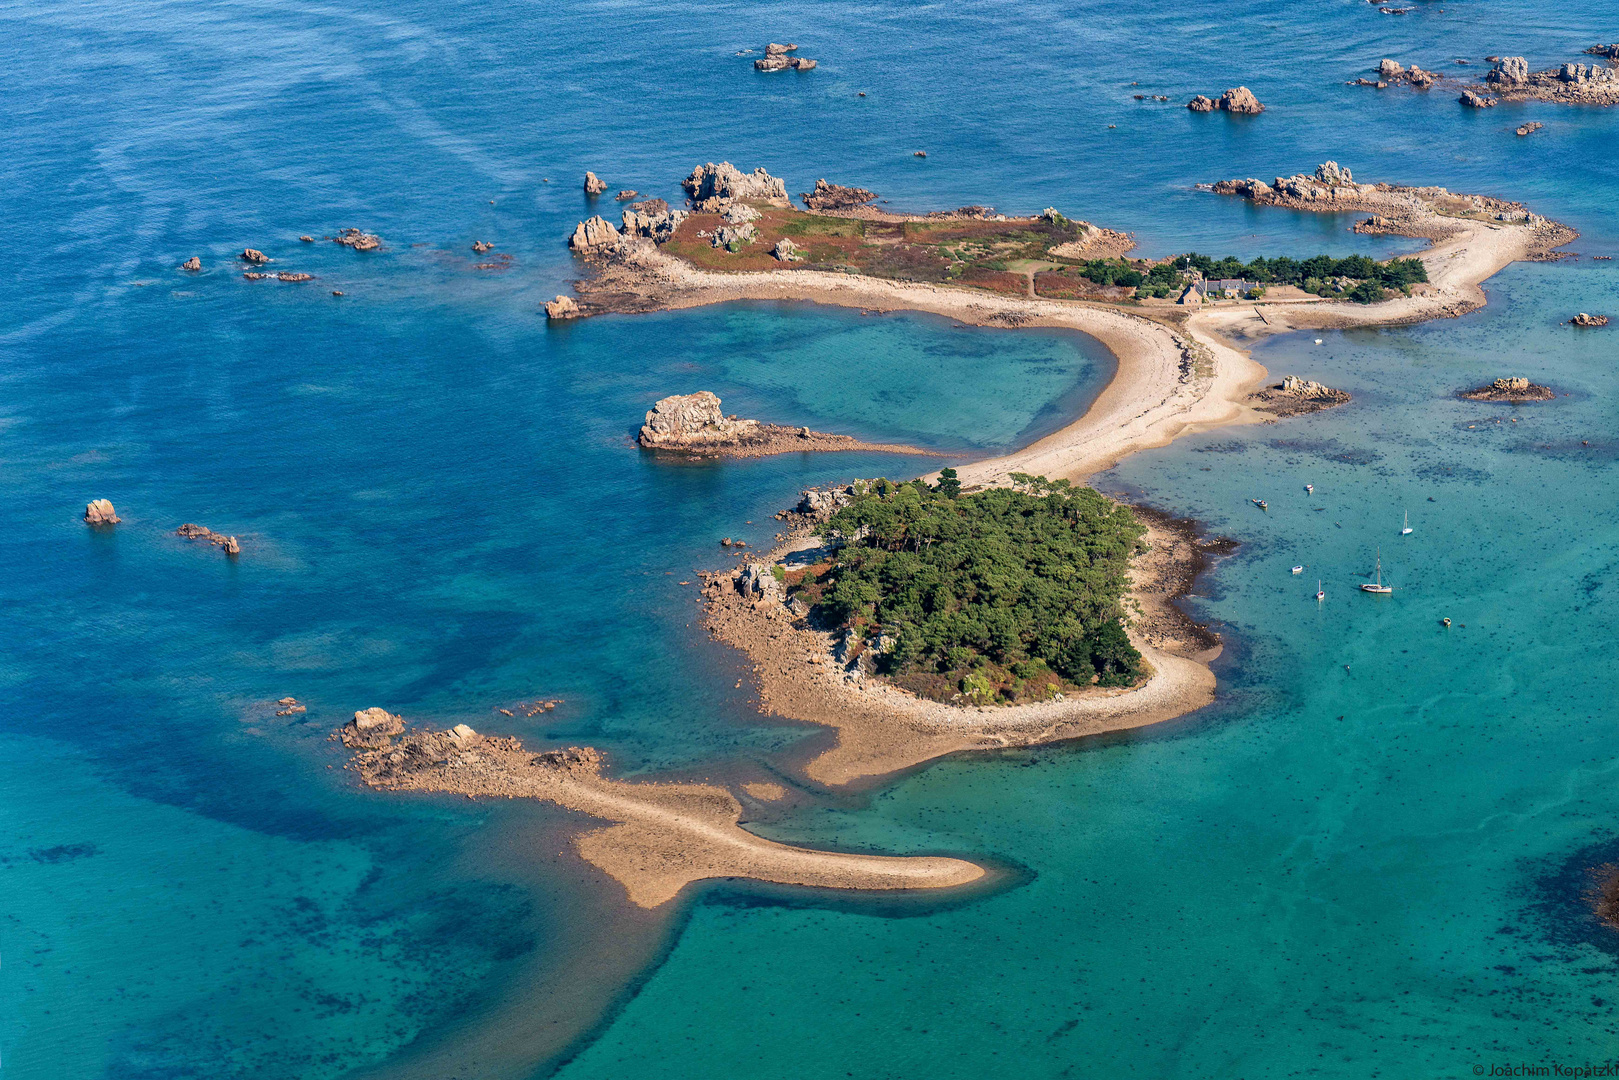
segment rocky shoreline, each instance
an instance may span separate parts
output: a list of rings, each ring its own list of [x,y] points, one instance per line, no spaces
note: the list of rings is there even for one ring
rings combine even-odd
[[[922,455],[929,452],[905,445],[868,443],[849,436],[813,431],[807,427],[791,427],[723,415],[720,398],[706,390],[689,395],[675,395],[661,399],[646,414],[637,442],[647,450],[694,459],[749,458],[794,452],[862,451]]]

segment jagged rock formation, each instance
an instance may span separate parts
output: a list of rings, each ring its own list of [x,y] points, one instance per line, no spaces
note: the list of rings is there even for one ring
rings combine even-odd
[[[581,310],[578,304],[573,298],[563,295],[558,295],[554,301],[544,304],[544,309],[549,320],[561,320],[575,318],[581,316]]]
[[[784,262],[793,262],[801,259],[797,245],[789,239],[781,238],[771,250],[771,255],[779,261]]]
[[[357,251],[368,251],[377,249],[381,244],[381,240],[377,235],[364,232],[357,228],[348,228],[340,231],[338,235],[333,238],[333,242],[353,249]]]
[[[205,540],[221,548],[225,554],[232,556],[239,554],[241,549],[236,537],[216,533],[206,527],[186,522],[176,530],[177,535],[194,540]]]
[[[1534,132],[1543,128],[1544,124],[1540,122],[1531,122],[1520,126],[1515,130],[1518,136],[1526,136]]]
[[[803,428],[774,425],[722,414],[720,398],[706,390],[689,395],[675,395],[660,400],[647,412],[639,436],[640,445],[649,449],[698,456],[723,457],[756,457],[792,451],[872,450],[913,454],[922,452],[910,447],[865,443],[848,436],[816,432]]]
[[[758,236],[758,231],[754,223],[760,216],[759,212],[745,203],[736,203],[726,207],[722,215],[725,223],[711,234],[710,241],[714,248],[735,251],[745,244],[752,243]]]
[[[608,186],[605,181],[600,180],[592,171],[586,171],[583,188],[587,195],[596,196],[606,191]]]
[[[1597,327],[1606,326],[1610,320],[1604,315],[1594,315],[1582,312],[1568,321],[1571,325],[1583,327]]]
[[[1309,414],[1347,403],[1352,398],[1348,392],[1328,387],[1318,382],[1288,376],[1280,383],[1263,389],[1251,398],[1250,402],[1257,411],[1270,413],[1280,418]]]
[[[202,270],[202,265],[199,257],[193,256],[180,265],[182,270],[196,272]]]
[[[257,249],[247,248],[241,254],[239,258],[250,263],[257,265],[263,265],[271,260]]]
[[[1520,402],[1548,400],[1556,397],[1556,392],[1548,387],[1532,383],[1529,379],[1522,377],[1505,377],[1495,379],[1491,384],[1472,390],[1463,392],[1460,396],[1469,400]]]
[[[1371,85],[1381,89],[1393,84],[1404,84],[1419,89],[1428,89],[1442,77],[1434,72],[1424,70],[1416,65],[1406,68],[1392,59],[1385,58],[1378,63],[1378,80],[1357,79],[1350,85]]]
[[[661,199],[651,199],[632,204],[622,213],[622,228],[625,235],[648,237],[658,243],[664,243],[688,216],[687,211],[670,209],[666,201]]]
[[[1255,115],[1264,111],[1265,107],[1248,88],[1241,86],[1226,90],[1218,100],[1212,101],[1204,95],[1195,96],[1187,105],[1190,110],[1196,112],[1208,112],[1218,109],[1229,113]]]
[[[1487,83],[1498,86],[1518,86],[1528,82],[1530,72],[1527,61],[1524,57],[1503,57],[1485,77]]]
[[[1497,98],[1487,96],[1479,93],[1469,88],[1465,88],[1458,99],[1459,103],[1472,108],[1487,108],[1495,106],[1498,102]]]
[[[745,174],[728,162],[712,163],[697,166],[682,183],[694,209],[704,212],[722,211],[730,200],[767,203],[774,205],[789,205],[785,182],[769,174],[761,166],[751,174]]]
[[[614,198],[618,201],[628,201],[635,198],[639,195],[638,191],[631,189],[621,189]]]
[[[814,190],[808,193],[801,193],[800,198],[808,209],[816,211],[855,209],[870,203],[877,199],[877,194],[869,190],[829,183],[824,178],[817,180]]]
[[[772,72],[791,68],[799,70],[813,70],[817,65],[816,60],[788,55],[797,50],[798,46],[791,43],[787,44],[769,43],[766,48],[766,56],[753,62],[757,71]]]
[[[1619,103],[1619,70],[1599,64],[1565,63],[1556,68],[1531,73],[1524,57],[1503,57],[1484,78],[1490,92],[1504,100],[1542,100],[1564,103],[1609,105]]]
[[[620,238],[619,230],[599,214],[577,224],[575,231],[569,242],[570,249],[576,252],[590,252],[616,245]]]
[[[88,502],[84,516],[84,521],[88,524],[94,526],[115,524],[122,521],[116,514],[113,504],[107,499],[98,499]]]
[[[791,512],[819,523],[828,520],[836,511],[849,503],[857,493],[857,488],[853,485],[822,488],[810,488],[802,491],[800,501]]]
[[[1609,59],[1619,59],[1619,44],[1609,44],[1605,45],[1599,44],[1585,50],[1586,53]]]
[[[385,709],[373,707],[364,710],[356,711],[352,720],[340,729],[340,735],[344,744],[351,748],[384,746],[391,737],[403,733],[405,727],[402,717],[388,713]]]

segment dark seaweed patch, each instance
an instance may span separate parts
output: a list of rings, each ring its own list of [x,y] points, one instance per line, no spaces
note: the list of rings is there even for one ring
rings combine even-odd
[[[41,848],[30,849],[28,853],[35,862],[54,864],[93,856],[99,853],[99,847],[92,843],[78,843]]]
[[[1335,440],[1271,440],[1268,445],[1279,451],[1305,454],[1326,461],[1356,465],[1370,465],[1381,459],[1383,454],[1369,448],[1347,447]]]
[[[1487,471],[1452,462],[1440,462],[1413,467],[1411,471],[1413,476],[1424,480],[1437,481],[1455,481],[1475,483],[1483,483],[1492,479],[1492,474]]]
[[[1248,443],[1232,441],[1193,448],[1193,452],[1202,453],[1244,453],[1250,448]]]

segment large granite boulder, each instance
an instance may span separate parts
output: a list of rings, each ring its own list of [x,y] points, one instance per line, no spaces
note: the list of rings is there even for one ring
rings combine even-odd
[[[1488,83],[1499,86],[1520,86],[1528,83],[1530,71],[1525,57],[1517,57],[1505,57],[1498,61],[1485,78]]]
[[[699,164],[682,183],[695,207],[712,212],[723,209],[722,199],[788,205],[788,197],[784,180],[770,175],[762,166],[749,175],[727,162]]]
[[[1458,100],[1461,104],[1473,108],[1486,108],[1495,106],[1498,102],[1496,98],[1485,96],[1469,88],[1463,90]]]
[[[607,183],[598,178],[592,171],[586,171],[583,189],[587,195],[595,196],[605,192],[608,187]]]
[[[572,298],[565,295],[558,295],[554,301],[545,303],[544,309],[549,320],[562,320],[580,317],[581,310],[577,302]]]
[[[569,243],[570,248],[577,252],[596,251],[616,244],[620,238],[619,230],[599,214],[579,224]]]
[[[84,516],[84,520],[87,524],[95,526],[100,525],[116,524],[121,520],[116,514],[113,504],[107,499],[97,499],[88,503]]]
[[[781,238],[771,250],[771,255],[779,261],[784,262],[800,261],[802,257],[798,246],[791,240],[787,238]]]
[[[1218,108],[1229,113],[1255,115],[1264,111],[1265,107],[1248,88],[1241,86],[1226,91],[1216,103]]]
[[[817,180],[814,191],[799,195],[806,207],[812,210],[830,210],[853,209],[870,203],[878,197],[876,193],[865,189],[829,183],[823,178]]]
[[[1329,160],[1319,165],[1315,172],[1316,178],[1327,185],[1353,184],[1352,172],[1349,168],[1341,167],[1337,162]]]
[[[1193,112],[1204,113],[1208,113],[1214,111],[1215,107],[1215,102],[1211,99],[1203,95],[1196,95],[1188,102],[1186,107]]]
[[[701,391],[688,395],[675,395],[661,399],[646,414],[639,436],[641,445],[651,448],[685,449],[735,441],[756,432],[759,427],[758,421],[727,418],[721,410],[721,399],[710,391]]]
[[[1390,59],[1381,59],[1378,69],[1380,78],[1387,80],[1392,80],[1404,74],[1405,70],[1401,64]]]

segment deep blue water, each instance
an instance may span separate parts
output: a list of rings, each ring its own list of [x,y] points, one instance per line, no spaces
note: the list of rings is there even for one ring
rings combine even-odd
[[[1617,37],[1608,4],[1456,0],[1392,18],[1357,0],[1281,8],[1241,0],[1225,5],[537,5],[19,4],[2,9],[0,387],[0,1070],[23,1077],[333,1077],[389,1062],[406,1047],[489,1044],[477,1021],[517,1006],[542,1016],[536,972],[613,923],[612,894],[543,842],[562,814],[356,791],[326,735],[354,709],[381,704],[414,719],[603,746],[625,771],[767,763],[802,732],[757,718],[737,659],[693,628],[692,570],[720,563],[719,536],[769,540],[772,514],[811,482],[918,471],[940,460],[838,454],[680,468],[645,459],[630,441],[641,412],[662,394],[713,388],[732,411],[971,456],[1028,441],[1081,410],[1110,374],[1110,358],[1078,335],[961,329],[941,320],[760,304],[547,327],[537,308],[577,275],[562,239],[586,212],[582,171],[665,198],[699,161],[764,165],[800,192],[820,176],[877,189],[897,208],[1046,206],[1137,234],[1144,254],[1410,250],[1353,236],[1343,221],[1254,208],[1194,191],[1196,181],[1304,170],[1331,156],[1363,178],[1441,184],[1523,200],[1581,230],[1578,252],[1619,254],[1615,113],[1529,104],[1468,113],[1447,94],[1345,87],[1383,56],[1457,72],[1451,58],[1523,52],[1540,68]],[[1619,1051],[1611,1005],[1618,945],[1580,905],[1584,868],[1616,857],[1615,733],[1616,339],[1559,325],[1575,310],[1619,311],[1619,270],[1584,260],[1512,268],[1490,283],[1491,307],[1458,321],[1263,342],[1261,363],[1351,389],[1354,405],[1300,421],[1208,433],[1134,458],[1098,480],[1242,541],[1196,606],[1227,630],[1220,704],[1192,718],[1104,745],[943,762],[876,794],[762,823],[761,831],[816,843],[984,853],[1027,869],[1028,881],[997,896],[909,913],[854,903],[700,901],[666,942],[638,927],[659,967],[594,973],[631,987],[562,1069],[565,1076],[1157,1075],[1470,1075],[1475,1062],[1597,1059]],[[1530,374],[1570,396],[1517,410],[1457,401],[1454,391],[1504,373]],[[1192,116],[1179,103],[1243,82],[1271,107],[1262,117]],[[248,245],[319,279],[304,286],[242,281],[232,256]],[[793,39],[820,69],[763,77],[737,51]],[[235,564],[171,534],[185,520],[242,537]],[[353,225],[386,238],[378,253],[297,241]],[[1395,601],[1350,595],[1380,548]],[[90,498],[112,498],[125,522],[93,534],[77,518]],[[510,720],[494,710],[541,696],[565,699],[554,713]],[[519,1073],[548,1067],[517,1033],[501,1047]],[[504,273],[473,269],[474,238],[514,257]],[[1323,608],[1288,566],[1327,579]],[[270,703],[289,693],[310,711],[278,719]]]

